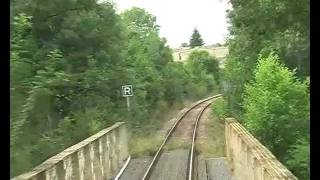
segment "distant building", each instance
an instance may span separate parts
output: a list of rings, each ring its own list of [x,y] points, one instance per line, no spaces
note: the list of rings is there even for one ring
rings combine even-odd
[[[174,61],[181,62],[185,62],[189,55],[193,50],[203,50],[207,51],[210,55],[216,57],[218,60],[220,64],[220,67],[223,68],[226,57],[229,51],[228,52],[228,47],[226,47],[222,46],[218,47],[214,45],[208,45],[210,46],[197,47],[193,48],[187,47],[182,47],[175,49],[173,49],[173,55]]]

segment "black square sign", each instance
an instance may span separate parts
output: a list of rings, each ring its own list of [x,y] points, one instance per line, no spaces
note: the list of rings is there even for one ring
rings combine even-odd
[[[124,85],[126,86],[122,86],[122,93],[123,97],[132,96],[133,96],[133,94],[132,85]]]

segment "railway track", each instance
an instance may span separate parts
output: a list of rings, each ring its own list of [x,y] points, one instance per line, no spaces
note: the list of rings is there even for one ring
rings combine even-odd
[[[153,179],[152,174],[161,157],[166,150],[165,146],[167,145],[170,140],[171,139],[175,136],[175,132],[180,128],[185,128],[185,126],[179,127],[183,123],[187,124],[188,127],[192,126],[192,134],[193,135],[186,137],[190,139],[191,143],[188,143],[189,148],[188,157],[188,164],[187,162],[185,169],[188,171],[182,174],[184,175],[179,176],[181,180],[182,179],[193,180],[195,176],[194,175],[194,167],[195,161],[194,163],[195,155],[195,145],[197,129],[198,123],[205,109],[211,104],[214,99],[221,97],[221,95],[219,94],[199,101],[194,104],[180,115],[175,123],[169,131],[160,147],[158,149],[147,169],[144,174],[142,180],[146,180]],[[184,121],[184,120],[188,115],[192,117],[190,118],[189,118],[188,122]],[[180,129],[180,131],[184,131],[186,129]],[[166,178],[161,178],[164,179]]]

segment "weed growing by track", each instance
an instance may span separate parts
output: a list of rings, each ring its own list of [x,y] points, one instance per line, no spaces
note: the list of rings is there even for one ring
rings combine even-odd
[[[190,105],[193,101],[187,100],[183,102],[177,102],[171,106],[165,105],[158,109],[153,115],[152,119],[146,124],[142,127],[131,127],[131,134],[129,142],[129,148],[131,156],[135,157],[148,156],[153,156],[163,141],[166,134],[170,127],[164,127],[166,122],[170,119],[177,116],[177,115],[183,107]]]
[[[196,144],[196,148],[199,153],[200,154],[205,157],[209,158],[210,157],[224,157],[225,155],[225,144],[224,125],[224,121],[220,120],[219,119],[217,115],[212,109],[218,104],[215,103],[221,99],[217,99],[212,103],[211,108],[208,108],[204,113],[200,122],[198,129]]]
[[[186,149],[190,148],[191,144],[191,142],[187,142],[184,140],[179,139],[175,138],[172,138],[164,148],[169,151],[171,150],[178,149]]]
[[[158,145],[159,147],[163,140],[160,136],[149,136],[151,137],[145,136],[147,137],[136,136],[131,139],[129,143],[130,151],[131,156],[135,158],[135,157],[148,156],[153,156],[156,152],[158,147]]]

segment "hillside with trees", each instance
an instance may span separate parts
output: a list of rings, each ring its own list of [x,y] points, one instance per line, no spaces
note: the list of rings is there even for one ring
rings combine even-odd
[[[215,76],[212,69],[204,70],[200,67],[196,69],[191,66],[173,62],[171,49],[166,45],[166,40],[159,37],[159,27],[156,23],[156,18],[141,8],[132,8],[120,14],[116,14],[114,6],[109,2],[99,3],[89,0],[74,1],[70,0],[56,1],[32,0],[22,1],[16,0],[11,2],[10,27],[10,120],[10,177],[14,176],[28,170],[53,155],[118,121],[127,121],[133,132],[141,131],[140,126],[156,126],[155,120],[151,115],[156,111],[162,111],[170,108],[172,104],[188,98],[202,98],[216,89]],[[125,99],[121,96],[121,85],[132,84],[134,89],[134,95],[131,99],[131,111],[127,112]]]
[[[297,1],[283,0],[271,1],[256,1],[250,0],[246,1],[238,0],[231,1],[233,9],[228,12],[228,16],[230,25],[229,29],[230,33],[228,41],[229,51],[223,75],[223,81],[225,85],[224,95],[226,100],[229,113],[238,119],[283,163],[301,179],[309,179],[310,160],[309,156],[310,152],[309,148],[310,120],[309,109],[310,99],[309,95],[310,57],[310,4],[309,0]]]
[[[227,43],[229,51],[224,70],[220,69],[216,58],[201,50],[192,51],[185,64],[173,61],[172,53],[165,38],[161,38],[159,34],[160,27],[157,23],[156,17],[143,9],[134,7],[117,15],[114,4],[106,1],[98,3],[94,0],[12,0],[10,6],[10,176],[12,177],[28,170],[68,147],[119,121],[126,121],[133,134],[153,133],[162,121],[153,114],[160,114],[185,101],[206,97],[223,89],[224,98],[217,102],[213,108],[220,120],[228,116],[234,116],[287,167],[300,179],[310,179],[310,18],[310,0],[293,1],[287,0],[253,1],[231,0],[232,10],[228,11],[229,27],[229,35]],[[130,100],[132,106],[129,112],[126,107],[126,102],[121,93],[121,85],[133,84],[134,95]],[[193,48],[204,44],[199,31],[195,28],[188,44],[183,42],[183,46]]]

